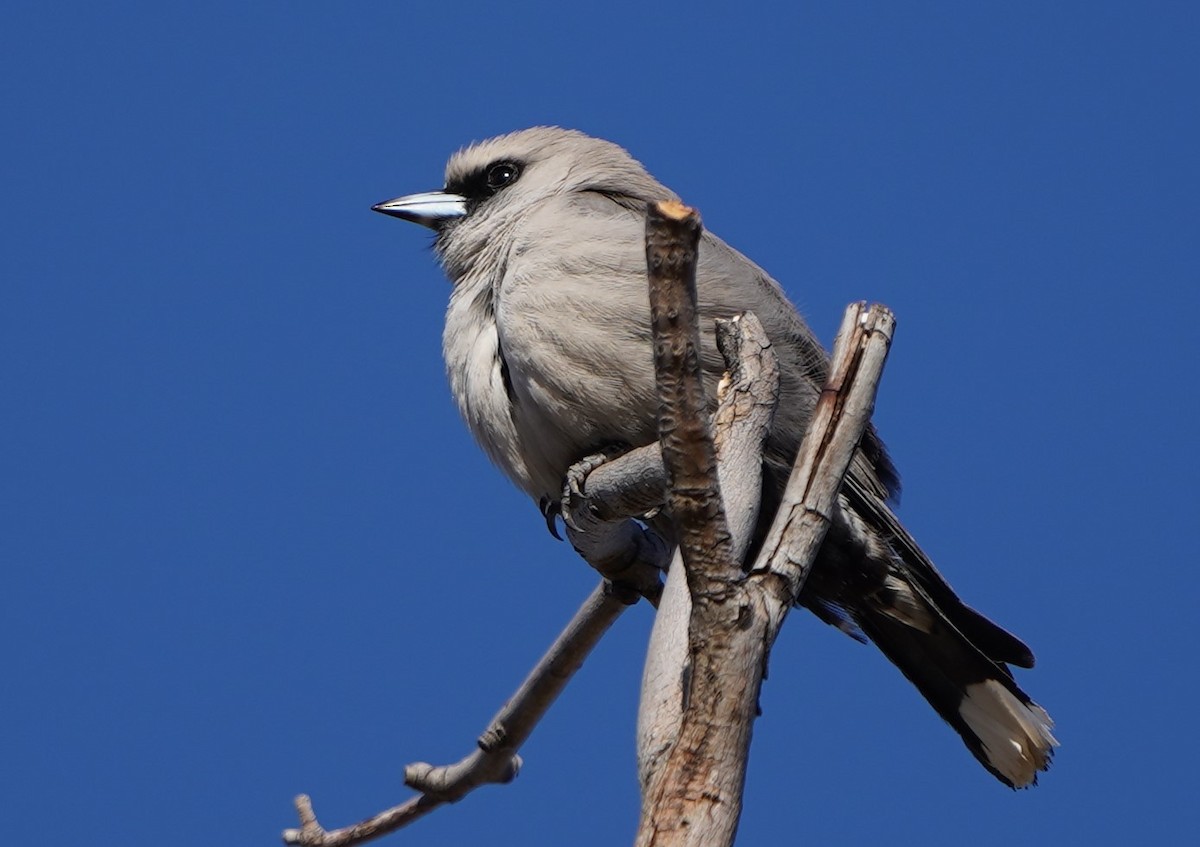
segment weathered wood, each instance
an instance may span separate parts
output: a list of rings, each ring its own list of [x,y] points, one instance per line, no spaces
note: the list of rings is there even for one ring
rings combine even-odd
[[[831,374],[803,440],[774,522],[751,570],[755,573],[771,573],[785,580],[787,597],[797,598],[833,515],[838,491],[874,409],[875,394],[895,328],[895,317],[886,307],[859,302],[847,308],[833,349]],[[842,436],[843,431],[855,437]]]
[[[673,200],[649,205],[647,213],[646,246],[656,381],[659,401],[658,427],[669,488],[667,504],[686,562],[691,593],[723,592],[727,584],[741,577],[723,510],[716,468],[717,463],[701,372],[695,278],[701,223],[695,211]]]
[[[746,313],[729,321],[716,321],[716,340],[727,366],[727,373],[718,386],[718,404],[714,419],[714,427],[720,488],[726,495],[723,504],[732,540],[735,561],[742,563],[759,515],[759,494],[762,482],[762,459],[780,397],[780,368],[765,330],[755,314]]]
[[[788,491],[800,496],[791,498],[777,516],[769,538],[777,543],[746,578],[731,556],[733,546],[721,501],[714,450],[707,425],[695,351],[699,347],[694,305],[694,252],[676,246],[685,231],[694,246],[700,222],[688,209],[660,205],[646,216],[664,464],[674,487],[670,497],[692,604],[679,737],[645,784],[637,845],[732,845],[740,813],[749,740],[769,650],[829,527],[830,510],[867,422],[892,327],[890,314],[873,312],[864,330],[863,304],[853,305],[838,340],[830,385],[819,400]],[[676,447],[671,442],[683,431],[708,443]],[[860,367],[865,371],[859,384],[854,381]]]
[[[757,520],[762,470],[762,455],[779,397],[779,367],[762,325],[752,313],[717,323],[717,341],[729,368],[718,389],[718,405],[713,424],[720,486],[725,504],[735,560],[742,561]],[[688,672],[688,631],[692,606],[681,553],[676,550],[648,644],[639,703],[637,737],[639,782],[645,788],[679,735],[683,709],[684,682]]]
[[[752,719],[741,714],[749,680],[751,700],[758,695],[753,673],[744,674],[742,664],[720,684],[720,667],[740,643],[729,634],[738,629],[744,611],[742,574],[725,516],[699,361],[699,328],[696,307],[695,274],[700,228],[699,216],[681,204],[667,202],[649,206],[646,245],[659,407],[659,432],[670,490],[668,498],[690,596],[687,655],[682,669],[682,715],[677,737],[660,762],[647,773],[637,844],[731,844],[738,817]]]

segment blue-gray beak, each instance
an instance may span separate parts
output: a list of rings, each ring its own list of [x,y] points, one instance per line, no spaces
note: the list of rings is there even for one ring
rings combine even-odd
[[[375,211],[435,229],[443,222],[466,215],[466,199],[460,195],[439,191],[408,195],[379,203],[370,208]]]

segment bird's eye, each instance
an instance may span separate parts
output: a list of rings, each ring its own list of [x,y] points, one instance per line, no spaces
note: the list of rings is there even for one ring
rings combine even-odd
[[[490,166],[486,173],[486,183],[489,190],[497,191],[515,182],[520,173],[518,166],[509,162],[501,162]]]

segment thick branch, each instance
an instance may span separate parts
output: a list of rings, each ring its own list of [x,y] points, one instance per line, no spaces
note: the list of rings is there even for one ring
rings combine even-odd
[[[729,368],[717,391],[719,397],[714,426],[720,488],[723,494],[735,560],[743,559],[757,520],[762,472],[762,455],[779,396],[778,365],[762,325],[752,313],[726,321],[717,321],[717,342]],[[647,648],[638,714],[637,738],[639,781],[644,790],[679,736],[683,713],[684,687],[690,668],[688,635],[692,606],[681,552],[676,551]]]
[[[731,550],[707,426],[700,412],[704,406],[694,354],[699,334],[686,292],[694,278],[694,251],[699,223],[690,210],[660,206],[647,215],[647,243],[660,396],[664,462],[674,486],[685,486],[670,497],[692,594],[688,659],[690,666],[679,738],[645,787],[638,845],[732,845],[739,815],[749,741],[767,654],[824,536],[831,507],[867,421],[883,356],[862,354],[865,345],[881,340],[884,352],[890,337],[890,316],[885,316],[886,332],[864,333],[858,304],[847,321],[856,339],[841,338],[830,386],[822,396],[805,442],[814,442],[801,456],[812,455],[796,472],[799,502],[777,515],[776,556],[746,580],[729,557]],[[660,242],[679,244],[681,231],[688,233],[693,252],[676,247],[665,250],[672,273],[656,272],[655,258]],[[681,428],[708,444],[675,450],[670,442]],[[662,297],[665,308],[655,309],[656,277],[683,290]],[[866,390],[851,391],[855,370],[864,364],[877,370],[864,375]],[[785,546],[797,536],[805,543],[798,555]],[[687,415],[701,420],[687,427]]]
[[[668,506],[685,559],[691,593],[722,593],[728,583],[741,578],[722,506],[706,398],[702,384],[695,279],[701,223],[695,211],[678,202],[667,201],[647,207],[646,247],[655,366],[659,403],[659,432],[669,485]]]
[[[751,720],[725,714],[728,704],[744,698],[714,683],[718,680],[716,664],[728,653],[729,635],[738,625],[742,574],[734,553],[721,499],[715,450],[708,421],[699,361],[699,326],[696,305],[695,276],[700,228],[699,216],[681,204],[666,202],[648,208],[646,244],[659,406],[659,432],[670,490],[668,500],[678,538],[692,606],[688,619],[688,647],[682,687],[682,720],[679,733],[662,764],[651,772],[643,789],[643,810],[636,844],[731,844],[739,812]],[[725,676],[735,687],[742,679],[745,665],[738,663],[736,674]]]

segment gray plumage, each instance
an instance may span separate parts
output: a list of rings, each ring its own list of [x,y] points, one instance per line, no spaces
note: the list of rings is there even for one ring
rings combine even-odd
[[[442,345],[452,392],[472,433],[493,461],[536,502],[558,499],[566,470],[581,458],[616,444],[639,446],[656,441],[656,407],[644,246],[644,212],[647,202],[676,197],[619,146],[572,131],[542,126],[477,143],[455,154],[447,165],[444,191],[405,197],[375,206],[377,210],[434,228],[438,254],[453,285]],[[1023,643],[962,603],[900,524],[887,503],[898,491],[898,477],[873,429],[865,437],[843,491],[838,515],[800,601],[828,623],[875,642],[955,729],[984,766],[1011,787],[1029,786],[1048,765],[1055,742],[1049,717],[1015,683],[1005,663],[1031,667],[1034,657]],[[782,395],[764,462],[764,520],[772,515],[829,366],[825,352],[774,279],[708,231],[700,244],[697,284],[703,339],[702,362],[711,392],[724,367],[713,337],[714,320],[751,310],[760,318],[780,361]]]

